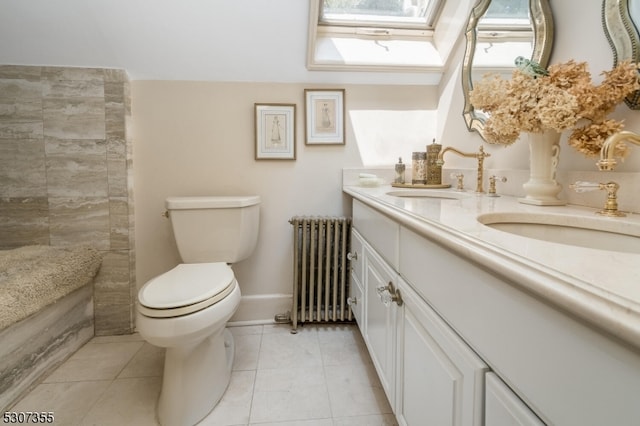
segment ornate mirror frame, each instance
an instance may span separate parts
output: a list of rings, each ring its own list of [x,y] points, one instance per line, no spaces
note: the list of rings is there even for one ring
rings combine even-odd
[[[633,62],[640,62],[640,35],[639,35],[630,13],[629,0],[603,0],[602,13],[602,21],[605,34],[612,48],[614,57],[614,68],[620,62],[629,59]],[[636,91],[625,98],[625,102],[631,109],[640,110],[640,91]]]
[[[472,72],[477,36],[477,25],[480,19],[485,14],[492,0],[479,0],[472,10],[466,29],[466,37],[467,41],[462,70],[462,83],[464,99],[463,116],[469,131],[476,131],[486,140],[484,136],[484,124],[487,118],[483,113],[474,109],[469,100],[469,93],[473,87]],[[534,43],[531,59],[545,67],[548,65],[552,49],[554,30],[552,13],[548,0],[529,0],[529,6],[534,34]]]

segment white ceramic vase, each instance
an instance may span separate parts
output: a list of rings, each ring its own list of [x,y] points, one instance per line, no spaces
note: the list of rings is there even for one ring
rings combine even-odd
[[[530,178],[523,186],[525,194],[525,198],[520,198],[519,202],[523,203],[543,206],[550,205],[563,205],[567,202],[559,199],[558,194],[562,191],[562,186],[556,182],[556,168],[558,163],[560,150],[559,142],[561,134],[554,130],[547,130],[540,133],[527,133],[530,153]]]

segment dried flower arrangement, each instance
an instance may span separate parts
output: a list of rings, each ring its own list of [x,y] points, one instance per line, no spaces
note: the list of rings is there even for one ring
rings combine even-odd
[[[470,94],[470,101],[475,108],[489,113],[489,117],[485,123],[484,133],[487,140],[492,143],[509,145],[516,141],[521,132],[541,132],[551,129],[561,132],[568,129],[574,129],[568,139],[569,145],[590,158],[599,155],[600,149],[607,137],[623,129],[623,122],[606,118],[628,94],[640,88],[638,77],[638,64],[625,61],[618,64],[613,70],[603,72],[604,78],[601,84],[594,86],[586,63],[571,60],[565,63],[551,65],[548,70],[549,75],[535,78],[515,68],[511,80],[506,80],[495,74],[486,75],[474,87]],[[622,143],[616,147],[616,155],[622,157],[628,154],[626,145]]]

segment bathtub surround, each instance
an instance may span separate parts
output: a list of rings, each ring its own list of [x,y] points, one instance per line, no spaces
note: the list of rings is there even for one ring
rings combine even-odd
[[[73,353],[94,335],[94,280],[101,263],[101,256],[97,250],[90,248],[59,248],[48,246],[25,246],[19,248],[0,251],[0,355],[0,412],[4,412],[13,401],[40,380],[42,376]]]
[[[128,76],[124,70],[110,69],[0,65],[0,218],[0,250],[35,244],[64,247],[90,245],[99,250],[103,257],[102,267],[95,283],[95,331],[96,335],[123,334],[133,331],[132,314],[135,290],[133,198],[132,187],[132,144],[129,126],[131,114]]]
[[[0,286],[0,329],[4,329],[12,324],[24,319],[58,300],[77,289],[91,283],[97,273],[101,263],[101,257],[97,250],[90,248],[61,249],[48,246],[25,246],[17,249],[0,251]]]
[[[93,297],[93,284],[88,284],[26,319],[0,331],[0,377],[0,412],[4,412],[12,402],[18,398],[32,386],[40,381],[42,376],[57,366],[93,337],[93,316],[94,312]]]

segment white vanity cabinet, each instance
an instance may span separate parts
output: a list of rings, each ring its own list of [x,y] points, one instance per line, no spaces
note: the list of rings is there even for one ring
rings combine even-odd
[[[388,388],[395,373],[395,398],[390,401],[400,425],[525,425],[640,426],[640,320],[637,296],[638,271],[636,254],[567,246],[495,232],[478,223],[477,217],[484,213],[517,210],[536,212],[537,208],[522,205],[510,197],[495,199],[476,197],[459,200],[439,200],[390,197],[384,188],[345,187],[345,192],[353,196],[353,224],[364,240],[365,261],[376,258],[391,270],[386,277],[381,273],[363,275],[366,302],[374,300],[368,280],[382,285],[391,275],[404,300],[402,306],[396,306],[395,330],[392,321],[387,321],[386,345],[394,342],[396,353],[389,356],[368,342],[373,356],[395,364],[395,372],[383,371]],[[384,317],[365,303],[364,319],[368,326],[383,324],[373,320]],[[587,218],[583,210],[567,207],[567,220]],[[366,330],[365,339],[373,340],[373,332]]]
[[[364,291],[364,313],[358,322],[380,380],[400,425],[416,426],[431,425],[479,426],[483,424],[483,404],[484,376],[487,366],[456,334],[420,296],[400,277],[397,266],[391,265],[394,259],[400,264],[400,225],[355,199],[353,219],[352,254],[357,252],[358,260],[352,264],[351,277],[356,289],[361,284]]]
[[[398,329],[398,404],[396,408],[396,417],[401,425],[466,425],[481,426],[485,424],[483,416],[484,408],[484,376],[488,367],[460,338],[418,294],[414,292],[409,284],[400,278],[399,287],[403,301],[403,313]]]
[[[400,240],[400,272],[412,286],[490,367],[505,386],[502,393],[495,393],[496,383],[488,381],[486,426],[505,424],[536,424],[532,421],[508,421],[509,409],[522,403],[520,412],[529,412],[539,418],[544,424],[561,425],[599,426],[604,425],[631,426],[640,425],[640,354],[627,346],[524,291],[516,283],[485,267],[460,255],[417,233],[402,226]],[[495,397],[502,397],[502,408],[508,412],[497,410]]]
[[[395,406],[396,392],[396,337],[397,319],[400,311],[398,304],[391,300],[392,296],[389,290],[393,291],[397,286],[397,270],[398,254],[399,225],[360,202],[354,202],[353,222],[351,248],[352,257],[357,254],[358,258],[351,268],[352,283],[356,284],[351,292],[352,297],[358,293],[359,285],[363,294],[361,319],[356,318],[382,385],[392,408]]]

